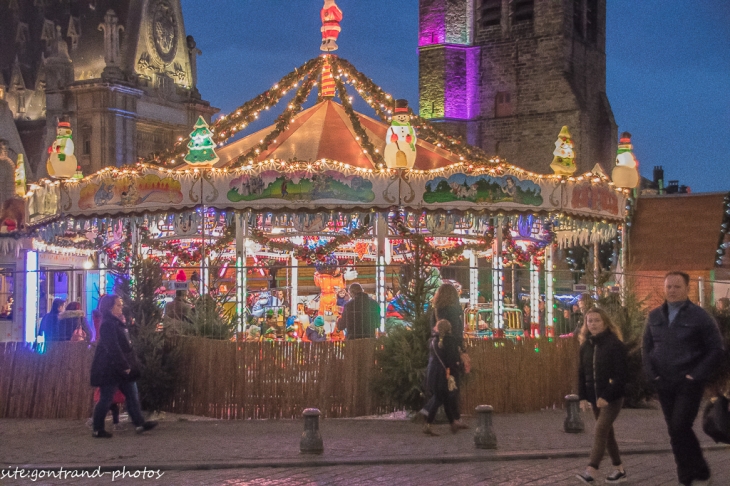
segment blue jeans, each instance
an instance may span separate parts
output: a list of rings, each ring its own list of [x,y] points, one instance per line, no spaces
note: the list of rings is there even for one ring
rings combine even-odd
[[[112,403],[114,394],[117,388],[123,393],[126,399],[126,408],[130,418],[135,426],[141,426],[145,421],[142,415],[141,410],[136,382],[122,382],[115,384],[100,386],[100,398],[94,409],[93,418],[93,431],[103,431],[105,419]]]

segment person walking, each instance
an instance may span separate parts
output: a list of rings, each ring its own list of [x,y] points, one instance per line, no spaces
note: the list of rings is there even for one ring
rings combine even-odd
[[[433,431],[432,426],[439,407],[443,404],[445,413],[450,424],[452,432],[456,433],[459,428],[456,423],[455,414],[457,397],[455,393],[457,388],[460,364],[460,355],[455,338],[452,334],[451,323],[445,319],[440,319],[436,325],[436,331],[429,344],[429,360],[426,377],[427,385],[432,397],[427,406],[427,415],[424,433],[428,435],[438,435]]]
[[[96,438],[109,438],[113,435],[105,431],[105,418],[113,401],[114,394],[118,387],[126,399],[126,409],[138,433],[154,428],[158,422],[144,420],[141,409],[135,380],[140,376],[139,366],[130,341],[123,311],[123,303],[119,296],[106,294],[100,298],[99,307],[102,317],[98,341],[91,367],[90,380],[91,386],[100,388],[100,397],[94,409],[92,436]]]
[[[451,334],[456,344],[460,355],[465,351],[464,344],[464,330],[463,311],[459,299],[459,294],[456,288],[450,283],[443,283],[439,287],[434,295],[432,303],[433,311],[431,314],[431,325],[433,329],[438,320],[444,319],[449,321],[451,325]],[[462,429],[469,428],[461,422],[460,407],[460,391],[461,383],[459,380],[461,374],[455,374],[457,388],[454,394],[454,400],[455,406],[453,410],[456,426]],[[431,406],[432,397],[424,408],[424,411]]]
[[[677,470],[678,479],[681,484],[696,486],[709,484],[711,473],[692,427],[698,413],[704,390],[704,386],[723,358],[723,343],[717,322],[703,309],[689,300],[689,274],[675,271],[667,274],[664,280],[665,303],[650,312],[644,334],[642,353],[644,368],[649,379],[656,385],[663,414],[667,425]]]
[[[594,307],[587,311],[584,318],[586,324],[581,328],[578,339],[580,343],[579,358],[579,396],[581,400],[587,400],[591,405],[596,421],[593,444],[588,466],[584,472],[575,476],[584,484],[595,484],[598,470],[604,454],[607,448],[615,470],[604,480],[608,485],[626,481],[626,472],[622,464],[613,425],[623,405],[627,375],[627,350],[622,340],[622,333],[602,308]]]
[[[59,315],[64,311],[65,300],[59,298],[55,298],[52,303],[51,310],[44,315],[40,323],[39,334],[44,336],[44,342],[70,340],[71,336],[70,333],[67,338],[59,327]]]
[[[349,340],[375,337],[375,332],[379,325],[380,321],[380,306],[362,290],[362,286],[358,283],[352,283],[348,289],[352,299],[344,305],[343,312],[337,322],[337,329],[346,331],[346,339]]]

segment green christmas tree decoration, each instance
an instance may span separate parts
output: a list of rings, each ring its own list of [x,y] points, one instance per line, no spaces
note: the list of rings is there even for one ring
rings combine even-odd
[[[212,139],[212,133],[202,116],[200,116],[194,127],[193,131],[190,135],[191,139],[187,145],[188,149],[188,153],[184,158],[185,162],[191,165],[201,167],[209,167],[214,165],[219,159],[215,151],[215,143]]]

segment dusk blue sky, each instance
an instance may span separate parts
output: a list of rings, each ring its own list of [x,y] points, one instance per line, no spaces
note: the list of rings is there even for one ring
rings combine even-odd
[[[608,0],[607,41],[607,91],[619,129],[631,132],[642,175],[651,178],[654,165],[663,165],[666,180],[678,180],[696,192],[730,191],[730,2],[722,0]],[[226,113],[267,89],[291,70],[319,54],[320,32],[319,12],[323,0],[181,0],[187,32],[193,35],[203,53],[198,62],[199,78],[198,87],[204,98]],[[337,54],[351,62],[389,93],[409,100],[412,107],[418,108],[418,0],[337,0],[344,16]],[[546,145],[546,166],[550,161],[551,140]]]

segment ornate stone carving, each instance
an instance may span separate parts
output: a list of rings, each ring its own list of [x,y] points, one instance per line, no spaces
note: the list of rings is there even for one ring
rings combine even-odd
[[[119,66],[121,61],[120,54],[120,45],[119,32],[124,31],[124,27],[118,24],[118,18],[115,12],[110,9],[107,12],[104,18],[104,23],[99,24],[98,29],[99,30],[104,32],[104,52],[105,62],[108,67],[115,66]]]
[[[175,11],[168,0],[150,0],[148,7],[148,45],[150,53],[163,65],[168,65],[174,60],[177,52],[178,44],[178,24]]]

